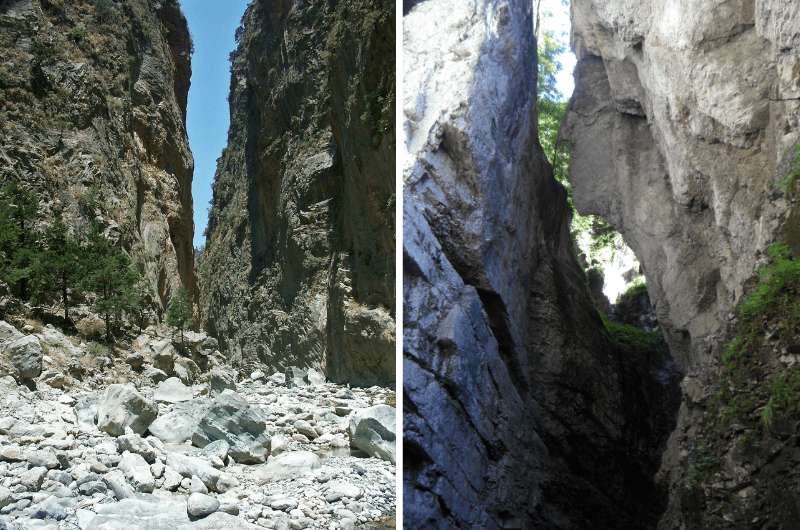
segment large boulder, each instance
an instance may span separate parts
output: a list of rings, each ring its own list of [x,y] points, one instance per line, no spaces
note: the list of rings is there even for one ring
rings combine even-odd
[[[252,475],[253,479],[259,484],[297,478],[307,474],[320,467],[321,463],[319,457],[313,453],[308,451],[297,451],[293,452],[283,453],[276,457],[271,457],[267,463],[255,469]]]
[[[235,373],[220,367],[214,367],[209,374],[209,388],[212,393],[220,393],[227,389],[235,391],[236,390]]]
[[[177,356],[176,350],[168,339],[150,341],[147,345],[149,349],[153,364],[153,366],[169,375],[174,374],[174,363]]]
[[[209,403],[208,399],[195,399],[191,401],[176,403],[171,410],[159,416],[149,427],[150,433],[164,443],[182,443],[191,439],[198,427],[200,421],[204,415]]]
[[[229,390],[225,390],[214,399],[202,418],[192,438],[192,443],[201,448],[216,440],[225,440],[230,445],[229,456],[239,463],[263,463],[267,456],[270,436],[266,429],[266,415],[259,409],[250,405],[241,395]]]
[[[20,378],[28,380],[34,379],[40,375],[42,371],[43,350],[40,341],[36,336],[28,335],[11,341],[6,344],[4,348],[4,353],[19,376]]]
[[[155,487],[155,481],[148,463],[141,455],[125,451],[122,455],[121,459],[118,465],[118,469],[123,472],[130,483],[137,491],[145,493],[152,493]]]
[[[239,485],[236,478],[215,468],[203,459],[184,455],[177,453],[169,453],[166,460],[166,464],[168,468],[187,478],[197,477],[201,480],[208,490],[222,493]]]
[[[193,393],[191,388],[184,385],[178,377],[172,377],[158,384],[154,392],[154,398],[157,402],[174,403],[189,401],[193,398]]]
[[[176,357],[174,363],[174,373],[180,380],[182,382],[187,385],[192,385],[201,373],[200,367],[191,359],[183,357]]]
[[[396,408],[386,405],[378,405],[369,408],[358,410],[351,416],[348,429],[351,447],[357,448],[372,456],[395,463],[396,428],[395,430]]]
[[[216,498],[199,492],[194,492],[189,497],[187,501],[187,510],[190,517],[197,519],[206,517],[219,510],[220,503]]]
[[[98,404],[97,415],[97,425],[99,429],[113,436],[120,436],[126,433],[124,428],[128,427],[138,434],[143,434],[157,417],[158,409],[155,403],[144,398],[133,385],[114,384],[109,386]]]
[[[24,334],[18,330],[12,325],[4,321],[0,321],[0,343],[6,343],[11,342],[24,337]]]

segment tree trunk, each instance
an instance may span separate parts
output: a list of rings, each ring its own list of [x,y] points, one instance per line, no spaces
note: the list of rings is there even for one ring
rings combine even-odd
[[[68,290],[67,285],[66,274],[62,272],[62,298],[64,306],[64,317],[65,325],[67,325],[69,321],[69,313]]]
[[[24,301],[29,301],[28,287],[28,283],[27,278],[22,277],[18,282],[18,286],[20,294],[20,298]],[[24,220],[20,219],[19,225],[20,229],[20,232],[18,241],[19,245],[19,249],[24,251],[26,244],[26,229]]]

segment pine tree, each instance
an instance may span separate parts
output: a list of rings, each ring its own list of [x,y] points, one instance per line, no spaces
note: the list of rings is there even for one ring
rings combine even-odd
[[[112,343],[114,322],[119,322],[124,314],[134,314],[141,299],[136,287],[140,282],[140,275],[125,252],[120,248],[115,247],[102,233],[98,225],[92,229],[87,247],[83,253],[84,263],[84,276],[82,285],[85,290],[96,294],[94,306],[95,311],[103,316],[106,326],[106,340]]]
[[[64,322],[69,323],[70,290],[75,288],[81,275],[81,257],[82,251],[78,242],[70,233],[59,212],[54,222],[44,231],[42,239],[42,248],[37,254],[32,275],[35,281],[36,293],[39,298],[55,295],[60,296],[64,309]]]
[[[192,319],[192,308],[189,300],[188,293],[185,288],[181,287],[175,295],[170,300],[166,316],[166,321],[168,325],[179,328],[181,336],[181,347],[184,348],[184,329],[188,327]]]
[[[27,301],[30,297],[29,282],[36,257],[37,247],[35,224],[38,214],[38,201],[35,194],[15,182],[4,185],[0,193],[0,253],[2,257],[1,271],[2,279],[10,285],[15,285],[20,298]]]

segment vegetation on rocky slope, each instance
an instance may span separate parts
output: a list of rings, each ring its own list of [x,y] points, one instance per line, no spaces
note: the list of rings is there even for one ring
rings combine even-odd
[[[26,2],[5,2],[0,10],[0,163],[0,183],[22,182],[37,199],[42,219],[61,219],[69,232],[89,234],[93,223],[101,220],[117,246],[140,265],[155,308],[163,311],[170,296],[183,284],[193,293],[191,186],[192,159],[185,133],[185,106],[190,73],[191,41],[177,1],[151,2],[147,0],[34,0]],[[96,208],[85,208],[82,203],[92,189],[100,199]]]
[[[752,412],[766,399],[767,404],[761,406],[760,417],[765,428],[769,428],[777,416],[795,413],[800,402],[800,378],[795,367],[784,371],[776,367],[775,353],[784,348],[792,355],[797,347],[798,330],[800,325],[800,261],[794,258],[788,246],[781,244],[773,244],[767,249],[771,262],[759,270],[757,284],[751,293],[743,300],[738,309],[738,320],[735,337],[729,342],[723,353],[723,382],[719,391],[720,417],[726,425],[733,421],[746,421],[753,418]]]
[[[88,234],[76,234],[67,227],[60,215],[44,224],[36,195],[23,185],[11,182],[0,189],[0,281],[10,286],[14,295],[22,300],[37,303],[59,302],[63,308],[64,325],[70,326],[69,310],[73,299],[89,297],[93,300],[93,309],[103,316],[106,326],[106,341],[112,341],[114,324],[125,316],[141,316],[148,292],[142,281],[141,273],[121,247],[108,238],[99,222],[94,222]]]
[[[785,465],[795,457],[793,449],[800,438],[796,428],[796,420],[800,412],[800,370],[798,366],[800,313],[800,262],[785,244],[777,243],[768,247],[769,261],[758,270],[757,281],[738,305],[730,339],[722,352],[719,379],[710,386],[707,400],[693,392],[693,405],[704,404],[692,409],[702,420],[687,441],[682,482],[686,493],[684,511],[687,518],[704,527],[720,527],[726,520],[785,521],[796,517],[788,503],[787,493],[796,477],[785,471]]]

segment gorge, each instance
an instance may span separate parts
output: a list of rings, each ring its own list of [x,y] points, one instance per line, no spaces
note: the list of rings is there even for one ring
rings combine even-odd
[[[800,6],[782,1],[634,2],[572,0],[572,45],[578,59],[574,92],[560,135],[570,145],[572,197],[579,213],[599,215],[622,233],[641,263],[667,348],[635,340],[603,317],[595,306],[569,236],[567,198],[539,148],[536,130],[536,53],[533,5],[514,0],[428,0],[404,5],[404,184],[404,352],[405,522],[425,528],[793,528],[798,516],[795,476],[797,428],[795,358],[798,339],[797,208]]]
[[[320,3],[252,0],[243,18],[232,60],[229,143],[218,163],[206,248],[195,257],[192,194],[193,160],[186,133],[187,96],[191,81],[192,40],[178,0],[1,0],[0,5],[0,391],[0,529],[219,528],[385,528],[395,516],[394,273],[394,10],[384,0],[344,0]]]

